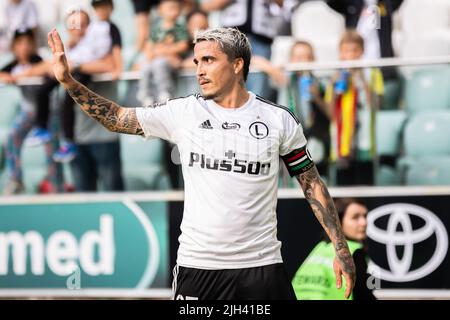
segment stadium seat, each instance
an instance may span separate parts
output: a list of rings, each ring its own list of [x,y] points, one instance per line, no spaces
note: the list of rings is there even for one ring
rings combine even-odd
[[[188,75],[190,76],[184,75],[186,76],[178,76],[177,80],[176,81],[176,92],[175,96],[180,97],[182,97],[190,95],[194,93],[198,93],[200,92],[200,88],[198,84],[198,82],[194,75]]]
[[[162,141],[159,139],[154,139],[146,140],[139,136],[127,135],[120,135],[121,145],[121,153],[124,177],[126,190],[130,191],[159,190],[165,190],[170,188],[169,178],[161,165],[162,159]]]
[[[13,53],[7,52],[5,53],[1,53],[0,56],[0,69],[2,68],[12,61],[14,58],[12,54]]]
[[[343,17],[332,9],[322,1],[310,1],[302,4],[293,12],[292,19],[292,33],[295,38],[300,39],[312,40],[316,37],[333,36],[340,37],[345,29],[345,21]]]
[[[378,111],[376,118],[376,138],[377,154],[380,156],[394,156],[399,155],[400,151],[401,131],[402,133],[404,125],[406,118],[406,113],[401,110],[391,111]]]
[[[13,86],[4,86],[0,88],[0,108],[1,112],[0,117],[0,164],[3,164],[5,155],[4,152],[4,144],[5,144],[8,132],[12,124],[14,118],[18,111],[20,107],[20,102],[21,96],[20,92],[18,88]],[[2,166],[0,166],[0,173],[2,170]]]
[[[411,79],[407,79],[405,93],[406,108],[410,113],[426,111],[434,111],[442,109],[450,110],[450,67],[431,68],[415,71]]]
[[[430,156],[412,159],[405,159],[402,164],[405,174],[405,185],[450,185],[450,157],[446,156],[440,157]]]
[[[444,156],[450,156],[450,111],[437,111],[434,113],[424,113],[416,114],[409,119],[405,127],[404,134],[404,142],[405,156],[412,157],[420,157],[437,155]]]
[[[439,0],[433,1],[433,5],[429,5],[426,1],[420,0],[405,0],[395,16],[393,38],[393,43],[396,55],[403,57],[416,57],[445,55],[450,54],[450,1],[446,0]]]
[[[381,110],[398,110],[399,108],[403,93],[404,79],[405,78],[401,77],[397,80],[390,80],[384,81],[384,91],[383,98],[381,106],[380,105]]]
[[[375,184],[378,186],[393,186],[397,185],[397,186],[401,184],[401,178],[397,170],[396,169],[389,166],[383,165],[381,165],[376,172],[375,177]]]
[[[5,144],[7,137],[9,129],[7,127],[1,126],[0,127],[0,174],[1,174],[5,167],[6,156],[5,151]],[[1,187],[1,183],[0,181],[0,185]]]
[[[337,60],[338,56],[338,43],[341,36],[345,30],[345,20],[341,15],[330,8],[323,1],[310,1],[302,4],[295,10],[292,16],[292,34],[295,39],[310,41],[314,48],[317,61]]]
[[[0,121],[0,126],[4,126],[9,127],[12,123],[12,121],[17,113],[19,109],[20,105],[21,95],[20,91],[17,87],[13,86],[5,86],[0,88],[0,108],[1,112]]]
[[[283,65],[289,61],[291,48],[295,40],[293,37],[289,36],[278,36],[274,38],[271,49],[272,52],[271,57],[271,62],[276,65]]]
[[[418,35],[435,31],[435,30],[446,29],[450,26],[449,14],[450,10],[450,2],[447,0],[433,0],[433,5],[429,5],[428,1],[418,0],[409,0],[404,2],[400,9],[400,13],[402,17],[402,28],[407,34],[414,35]]]
[[[399,57],[419,57],[442,56],[450,54],[450,28],[447,29],[436,31],[432,33],[420,35],[413,35],[405,34],[395,37],[398,42],[396,51]]]

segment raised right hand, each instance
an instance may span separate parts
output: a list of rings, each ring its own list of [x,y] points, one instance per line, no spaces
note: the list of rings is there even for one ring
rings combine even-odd
[[[51,49],[53,56],[53,70],[55,77],[61,84],[65,86],[69,86],[74,80],[71,75],[69,65],[66,57],[63,43],[56,29],[54,29],[48,33],[48,44]]]

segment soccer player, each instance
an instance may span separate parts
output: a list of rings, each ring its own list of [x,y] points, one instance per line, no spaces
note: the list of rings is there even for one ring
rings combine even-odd
[[[185,201],[177,263],[174,270],[173,293],[175,299],[296,299],[283,265],[276,227],[277,182],[280,155],[291,174],[297,178],[312,209],[333,243],[336,254],[334,265],[337,286],[342,287],[342,274],[346,280],[346,297],[350,296],[355,280],[355,267],[332,200],[308,152],[301,125],[289,110],[265,100],[246,90],[245,83],[248,74],[251,56],[251,48],[247,37],[235,28],[219,28],[199,32],[195,38],[194,58],[197,79],[203,94],[176,99],[148,108],[125,108],[98,95],[73,79],[69,72],[63,44],[56,30],[48,34],[48,41],[53,53],[55,76],[84,111],[111,131],[165,139],[178,145],[185,183]]]

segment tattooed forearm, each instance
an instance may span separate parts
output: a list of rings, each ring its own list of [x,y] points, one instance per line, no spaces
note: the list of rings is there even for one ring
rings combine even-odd
[[[93,92],[78,82],[66,90],[78,105],[80,105],[83,111],[92,118],[99,122],[109,130],[114,132],[139,135],[143,135],[143,131],[137,119],[135,108],[124,108],[109,100]]]
[[[335,247],[336,252],[336,256],[340,262],[344,271],[354,277],[355,273],[355,269],[353,259],[351,255],[344,235],[340,224],[336,208],[326,186],[320,177],[315,165],[309,170],[297,176],[297,178],[304,192],[305,196],[311,207],[315,215],[325,230]]]

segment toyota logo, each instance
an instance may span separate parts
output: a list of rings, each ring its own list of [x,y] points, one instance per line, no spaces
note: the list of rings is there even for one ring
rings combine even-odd
[[[386,245],[387,260],[390,270],[384,269],[371,262],[369,266],[369,272],[383,280],[394,282],[404,282],[413,281],[424,277],[433,272],[442,262],[447,254],[448,244],[448,237],[447,232],[443,224],[435,214],[425,208],[415,205],[403,203],[398,203],[381,206],[369,212],[367,220],[368,224],[367,233],[368,237],[374,241]],[[414,250],[414,245],[424,241],[431,237],[432,235],[436,235],[436,247],[431,258],[424,264],[420,267],[414,270],[410,270],[412,262]],[[378,219],[389,214],[386,230],[378,228],[375,223]],[[413,229],[411,220],[411,216],[416,216],[423,220],[424,224],[420,229]],[[396,250],[396,246],[403,246],[403,256],[399,259]],[[401,231],[396,230],[399,225],[401,226]]]

